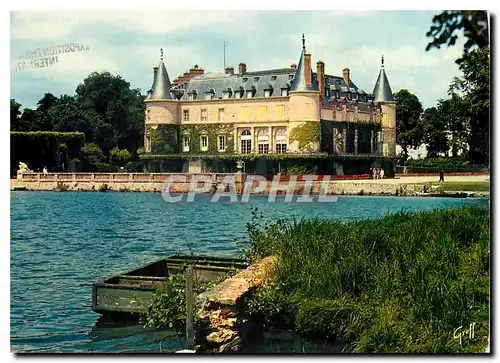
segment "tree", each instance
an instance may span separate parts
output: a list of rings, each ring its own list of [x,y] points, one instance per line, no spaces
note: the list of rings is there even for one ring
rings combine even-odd
[[[426,144],[428,153],[430,154],[443,152],[447,155],[448,150],[447,127],[446,119],[435,106],[427,109],[423,112],[422,118],[423,140]]]
[[[421,143],[423,139],[423,132],[421,120],[421,115],[423,111],[422,105],[417,96],[404,89],[402,89],[395,94],[396,104],[397,123],[396,126],[396,135],[397,143],[402,147],[404,158],[408,159],[408,147],[418,147]]]
[[[93,112],[92,125],[95,132],[94,136],[94,140],[106,155],[115,146],[127,149],[134,152],[142,143],[142,126],[144,118],[145,107],[143,102],[143,98],[138,89],[130,89],[130,83],[119,76],[114,76],[107,72],[100,73],[94,72],[87,77],[76,89],[76,99],[82,106],[86,110]]]
[[[445,121],[450,137],[448,140],[448,146],[451,147],[451,152],[453,157],[458,157],[458,150],[463,150],[467,142],[468,128],[468,118],[467,114],[468,110],[468,106],[461,96],[454,92],[451,92],[451,98],[444,100],[442,99],[438,100],[438,111],[441,118]]]
[[[58,101],[55,105],[48,109],[47,113],[53,124],[53,130],[69,132],[76,131],[83,132],[87,140],[92,141],[95,131],[93,128],[92,116],[90,112],[86,111],[72,96],[64,95]]]
[[[21,120],[21,112],[20,108],[23,106],[21,104],[15,101],[15,99],[10,99],[10,127],[11,131],[24,131],[23,128]]]
[[[489,41],[488,14],[486,11],[452,11],[448,10],[434,16],[432,20],[433,24],[425,36],[434,38],[426,47],[426,51],[435,48],[440,49],[442,45],[453,46],[458,38],[458,34],[463,29],[463,35],[468,39],[464,45],[464,56],[468,53],[470,49],[476,46],[480,48],[489,47]],[[457,59],[457,63],[460,63],[464,57]]]
[[[121,150],[117,147],[115,147],[111,150],[110,155],[110,164],[113,165],[119,166],[123,166],[129,162],[131,158],[131,155],[128,150],[125,149]]]
[[[468,134],[467,141],[469,145],[469,160],[475,163],[485,163],[489,162],[489,135],[490,113],[490,58],[489,47],[477,48],[464,56],[459,68],[462,72],[462,78],[455,78],[451,87],[452,90],[461,92],[466,106],[463,107],[463,111],[468,120]]]

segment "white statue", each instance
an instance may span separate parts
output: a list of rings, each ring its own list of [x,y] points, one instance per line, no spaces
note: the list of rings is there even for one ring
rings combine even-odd
[[[28,172],[32,172],[31,171],[28,167],[26,163],[22,162],[19,162],[19,169],[18,173]]]

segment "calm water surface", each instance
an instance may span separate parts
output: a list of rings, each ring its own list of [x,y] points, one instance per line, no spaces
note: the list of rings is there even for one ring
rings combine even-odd
[[[190,253],[229,256],[238,256],[245,244],[246,232],[245,223],[252,220],[251,207],[258,207],[268,220],[314,217],[349,219],[374,218],[402,210],[425,210],[475,204],[489,204],[487,199],[472,199],[391,197],[340,197],[337,203],[267,203],[267,197],[251,197],[249,203],[210,202],[210,196],[197,196],[194,203],[165,203],[160,194],[146,193],[103,193],[11,192],[11,350],[19,352],[159,352],[159,340],[172,333],[134,326],[110,327],[95,325],[100,315],[91,311],[91,284],[96,278],[125,271],[167,256],[173,253]],[[181,344],[177,338],[166,338],[162,343],[163,351],[181,349]]]

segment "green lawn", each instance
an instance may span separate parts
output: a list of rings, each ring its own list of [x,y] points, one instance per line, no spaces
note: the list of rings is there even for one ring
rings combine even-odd
[[[456,181],[450,182],[447,181],[443,182],[430,182],[433,187],[437,186],[440,187],[436,190],[448,191],[481,192],[489,192],[490,188],[490,184],[486,181],[466,182],[454,182]]]

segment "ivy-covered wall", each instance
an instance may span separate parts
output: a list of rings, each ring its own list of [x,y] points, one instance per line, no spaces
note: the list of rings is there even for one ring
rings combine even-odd
[[[197,124],[193,125],[180,125],[180,153],[185,155],[188,154],[230,154],[235,152],[234,147],[234,126],[231,124]],[[218,135],[226,135],[226,148],[224,152],[218,152]],[[203,134],[208,136],[208,151],[201,151],[201,147],[200,138]],[[183,137],[188,134],[190,138],[190,145],[189,152],[183,152]]]
[[[346,153],[355,153],[355,130],[358,130],[358,153],[366,154],[371,153],[371,131],[377,132],[380,130],[380,126],[372,124],[345,122],[335,122],[323,120],[321,122],[321,131],[322,135],[321,140],[321,151],[331,154],[334,152],[333,147],[333,129],[341,130],[342,134],[347,133],[346,146]]]
[[[315,150],[314,144],[320,142],[321,136],[321,128],[320,123],[316,122],[307,122],[299,126],[294,127],[290,132],[289,140],[291,144],[292,143],[297,141],[299,150],[303,152],[314,152]]]
[[[156,129],[150,128],[151,146],[151,154],[160,154],[179,153],[179,125],[159,125]]]

